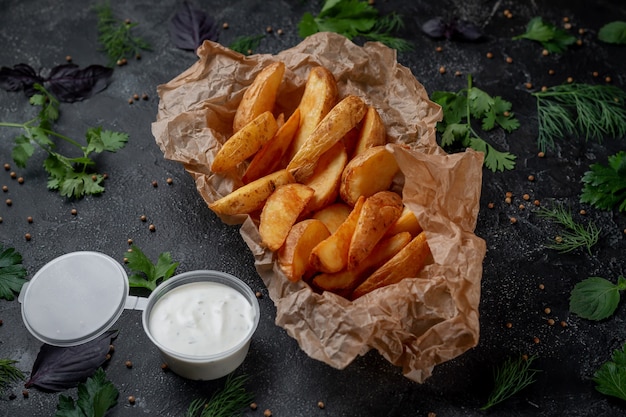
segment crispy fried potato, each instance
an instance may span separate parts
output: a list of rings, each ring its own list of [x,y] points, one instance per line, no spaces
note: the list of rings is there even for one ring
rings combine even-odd
[[[301,117],[299,127],[288,154],[288,159],[292,159],[295,154],[302,146],[310,134],[328,113],[337,104],[338,90],[336,80],[332,73],[324,67],[318,66],[312,68],[309,73],[301,99],[298,107],[301,113]]]
[[[301,279],[306,279],[312,275],[314,271],[309,262],[310,253],[317,244],[328,237],[330,233],[324,223],[316,219],[306,219],[295,224],[291,229],[282,247],[278,250],[277,257],[278,263],[282,271],[290,281],[297,281]]]
[[[358,142],[360,131],[360,125],[350,130],[341,140],[346,148],[346,151],[350,158],[353,154]]]
[[[330,273],[337,272],[345,268],[348,262],[348,255],[351,239],[357,224],[361,210],[365,201],[365,197],[361,197],[357,202],[349,215],[346,219],[337,229],[337,230],[326,239],[322,241],[312,250],[310,258],[310,264],[318,271]]]
[[[256,153],[263,145],[273,137],[278,128],[276,121],[271,112],[268,111],[261,114],[234,134],[225,142],[216,155],[211,166],[211,171],[217,173],[223,173],[234,169],[237,165]]]
[[[328,205],[314,213],[312,217],[323,222],[331,233],[334,233],[337,229],[347,218],[352,210],[352,207],[344,203],[340,202]]]
[[[387,230],[386,235],[394,235],[398,233],[406,231],[410,233],[414,237],[418,235],[422,230],[422,228],[417,218],[413,212],[406,206],[404,206],[402,213],[393,225]]]
[[[352,129],[359,123],[367,110],[367,106],[361,98],[353,95],[348,95],[335,106],[331,110],[311,133],[302,146],[297,152],[288,164],[287,168],[294,176],[298,182],[304,181],[312,175],[320,156],[346,135]]]
[[[292,115],[282,125],[271,139],[266,142],[254,156],[247,168],[242,178],[244,184],[255,180],[275,171],[293,139],[299,123],[300,117],[300,110],[296,109]]]
[[[305,185],[297,183],[292,183],[279,186],[267,199],[260,215],[259,232],[263,245],[273,251],[278,250],[283,244],[291,228],[296,222],[302,211],[312,197],[314,193],[313,189]]]
[[[388,190],[392,183],[394,177],[399,169],[394,156],[383,146],[375,146],[364,151],[349,161],[342,174],[340,189],[340,195],[343,201],[352,206],[360,195],[368,197],[380,191]]]
[[[409,232],[402,232],[393,236],[387,237],[381,240],[375,247],[371,255],[358,265],[355,269],[345,270],[331,274],[325,273],[317,275],[313,280],[313,285],[321,290],[330,291],[347,298],[354,289],[372,272],[394,256],[405,246],[411,241],[412,237]]]
[[[233,122],[233,132],[235,133],[261,114],[267,111],[272,112],[274,108],[277,93],[282,81],[285,70],[285,63],[278,61],[267,66],[260,71],[245,92],[237,108]]]
[[[356,227],[352,236],[349,249],[347,269],[354,269],[370,255],[375,246],[385,234],[388,228],[400,217],[403,207],[403,203],[401,197],[394,192],[388,191],[381,191],[367,198],[364,203],[359,216]]]
[[[339,193],[339,186],[343,170],[347,162],[348,157],[343,143],[338,142],[321,156],[314,171],[313,175],[303,182],[305,184],[314,189],[315,193],[304,211],[307,213],[314,212],[336,200]]]
[[[401,250],[393,257],[379,268],[354,290],[350,296],[352,300],[356,299],[376,289],[399,282],[403,279],[409,277],[415,277],[423,268],[430,257],[431,253],[426,238],[425,232],[422,232],[414,238]]]
[[[249,214],[261,209],[264,205],[268,197],[274,192],[276,188],[282,185],[295,182],[295,180],[289,172],[284,169],[270,174],[234,190],[234,191],[210,204],[209,208],[218,214],[226,215]]]
[[[353,157],[361,153],[366,149],[376,146],[381,146],[386,144],[387,142],[386,128],[378,112],[375,108],[370,106],[367,111],[363,119],[362,125],[360,130],[354,151],[351,154]]]

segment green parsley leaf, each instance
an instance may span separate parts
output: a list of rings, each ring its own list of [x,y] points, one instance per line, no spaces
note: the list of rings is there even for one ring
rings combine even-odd
[[[158,258],[157,263],[153,264],[150,260],[136,245],[132,245],[130,250],[126,256],[128,266],[133,273],[128,277],[129,281],[130,287],[140,287],[153,291],[159,283],[170,278],[174,273],[179,264],[178,262],[172,262],[171,254],[168,252],[161,253]]]
[[[559,28],[552,24],[544,21],[541,17],[536,17],[531,19],[527,25],[526,32],[520,35],[513,37],[514,40],[522,39],[526,39],[540,42],[545,49],[552,53],[560,53],[565,51],[569,45],[575,44],[577,38],[563,29]]]
[[[603,394],[615,397],[626,401],[626,343],[621,350],[619,349],[614,350],[611,361],[605,362],[594,374],[593,380],[597,384],[596,389]]]
[[[26,281],[25,277],[28,273],[22,264],[22,256],[13,248],[5,248],[0,244],[0,297],[11,302],[14,298],[14,294],[18,294]]]
[[[604,42],[614,44],[626,44],[626,22],[622,21],[614,21],[602,26],[598,33],[598,39]]]
[[[78,396],[76,402],[70,396],[60,395],[55,417],[103,417],[107,411],[116,405],[119,392],[111,382],[106,379],[106,375],[103,369],[99,368],[92,377],[88,378],[85,382],[78,385]]]
[[[626,151],[621,151],[608,157],[608,167],[598,163],[590,165],[590,170],[585,173],[582,178],[583,187],[580,199],[581,203],[588,203],[599,209],[608,210],[616,208],[621,212],[626,212]]]
[[[620,303],[620,291],[626,290],[626,279],[620,276],[616,285],[604,278],[598,277],[591,277],[576,284],[571,293],[570,300],[570,311],[585,319],[594,320],[601,320],[612,316]]]

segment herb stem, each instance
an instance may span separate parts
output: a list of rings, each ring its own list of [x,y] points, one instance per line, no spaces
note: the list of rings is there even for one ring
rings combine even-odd
[[[84,150],[84,147],[78,142],[73,139],[52,130],[44,128],[38,127],[38,130],[43,133],[54,136]],[[4,122],[0,122],[0,127],[19,128],[23,129],[26,133],[30,135],[32,127],[29,125],[33,122],[37,120],[34,119],[22,124],[18,123]],[[41,148],[49,152],[49,150],[44,147],[37,141],[35,141]]]

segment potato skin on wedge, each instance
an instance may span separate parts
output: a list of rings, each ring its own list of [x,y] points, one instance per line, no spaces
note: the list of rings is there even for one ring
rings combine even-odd
[[[309,262],[310,254],[313,248],[321,241],[327,238],[330,234],[324,223],[316,219],[305,219],[295,224],[291,229],[286,239],[284,244],[277,253],[277,257],[280,268],[289,280],[294,282],[302,279],[306,280],[313,274],[314,270]]]

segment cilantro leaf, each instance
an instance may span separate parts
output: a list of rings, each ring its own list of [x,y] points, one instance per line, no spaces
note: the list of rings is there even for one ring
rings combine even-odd
[[[26,269],[22,266],[22,256],[13,248],[5,248],[0,244],[0,298],[10,301],[14,300],[14,295],[20,292],[23,285],[26,281],[25,277],[27,273]]]
[[[541,17],[536,17],[531,19],[527,25],[526,32],[520,35],[513,37],[514,40],[525,39],[536,41],[542,44],[545,49],[552,53],[560,53],[565,51],[569,45],[575,44],[577,38],[563,29],[559,28],[552,24],[544,21]]]
[[[626,22],[622,21],[614,21],[602,26],[598,33],[598,39],[602,41],[607,43],[618,44],[626,44]]]
[[[598,163],[590,165],[590,170],[585,173],[582,178],[583,186],[582,193],[580,199],[581,203],[588,203],[597,208],[607,210],[617,207],[619,211],[626,212],[626,151],[622,151],[608,157],[608,167]]]
[[[570,311],[578,315],[583,318],[591,320],[601,320],[609,317],[614,313],[618,306],[620,301],[620,291],[626,290],[626,278],[620,276],[616,285],[608,280],[600,277],[591,277],[576,284],[571,293],[570,302]]]
[[[161,253],[158,258],[157,263],[153,264],[147,256],[134,244],[126,257],[128,266],[133,273],[128,277],[129,281],[130,287],[138,287],[145,288],[151,291],[155,289],[159,282],[169,279],[174,273],[179,264],[178,262],[172,262],[171,254],[168,252]]]
[[[88,378],[85,382],[78,385],[78,396],[76,402],[70,396],[60,395],[55,417],[103,417],[107,411],[116,405],[119,392],[111,382],[106,379],[106,375],[103,369],[99,368],[92,377]]]
[[[626,343],[621,350],[619,349],[614,350],[611,361],[605,362],[594,374],[593,380],[597,384],[596,389],[603,394],[626,400]]]

